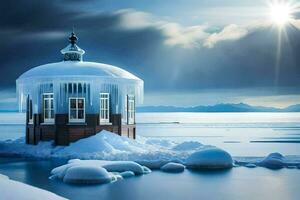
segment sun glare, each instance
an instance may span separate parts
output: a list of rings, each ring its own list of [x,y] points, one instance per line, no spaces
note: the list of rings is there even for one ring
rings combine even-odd
[[[291,6],[287,3],[279,2],[275,2],[277,3],[273,3],[270,7],[270,10],[271,20],[275,23],[280,26],[282,26],[289,22],[292,18],[292,10]]]

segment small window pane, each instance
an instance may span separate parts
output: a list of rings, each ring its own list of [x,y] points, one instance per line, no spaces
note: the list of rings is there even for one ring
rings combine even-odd
[[[76,119],[76,110],[71,110],[70,113],[70,118],[72,119]]]
[[[78,99],[78,108],[82,108],[80,109],[84,108],[84,100],[82,99]]]
[[[54,119],[54,110],[51,110],[50,113],[51,118]]]
[[[76,99],[71,99],[70,102],[71,105],[69,106],[72,108],[76,108]]]
[[[47,99],[45,99],[44,103],[45,103],[44,107],[45,105],[45,109],[48,109],[49,105],[48,107],[49,103],[49,100]]]
[[[53,99],[51,99],[50,104],[50,108],[53,109],[54,107],[53,103]]]
[[[78,110],[78,119],[84,119],[84,111],[82,110]]]
[[[49,113],[47,112],[45,112],[45,118],[48,119],[49,117]]]

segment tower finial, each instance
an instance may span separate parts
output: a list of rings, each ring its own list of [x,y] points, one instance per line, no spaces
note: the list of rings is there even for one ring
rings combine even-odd
[[[74,27],[73,25],[71,36],[70,34],[69,38],[70,44],[65,48],[61,50],[61,52],[64,56],[64,61],[82,61],[82,57],[85,52],[85,51],[80,48],[76,45],[76,43],[78,39],[76,35],[75,36]]]
[[[78,39],[74,32],[74,26],[71,34],[69,38],[70,43],[73,45],[77,42]]]

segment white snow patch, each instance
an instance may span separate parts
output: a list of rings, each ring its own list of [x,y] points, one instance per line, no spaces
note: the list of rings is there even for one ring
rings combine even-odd
[[[51,192],[34,187],[17,181],[11,180],[6,176],[0,174],[0,192],[1,196],[0,199],[7,200],[20,200],[18,199],[27,200],[38,200],[42,199],[53,200],[64,200],[65,198],[59,196]]]
[[[112,181],[116,181],[124,176],[129,177],[131,173],[138,175],[145,174],[149,173],[149,169],[142,166],[135,162],[131,161],[115,161],[93,160],[86,160],[72,159],[67,164],[54,168],[51,172],[52,176],[49,178],[54,178],[56,177],[63,180],[64,182],[69,183],[83,184],[108,183]]]
[[[171,162],[169,163],[168,163],[161,167],[161,170],[165,172],[176,173],[183,172],[185,168],[185,166],[183,164]]]
[[[221,149],[217,148],[208,148],[210,149],[206,149],[198,151],[194,153],[190,156],[187,158],[186,163],[185,163],[188,168],[199,169],[218,169],[231,168],[233,165],[233,160],[230,154],[227,152]]]
[[[67,183],[78,184],[97,184],[108,183],[115,179],[110,175],[107,171],[107,170],[101,167],[93,166],[89,166],[81,165],[83,166],[77,165],[79,166],[75,166],[68,168],[63,178],[63,182]]]

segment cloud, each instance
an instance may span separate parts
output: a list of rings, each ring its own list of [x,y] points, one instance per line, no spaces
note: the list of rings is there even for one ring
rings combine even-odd
[[[214,47],[216,43],[223,41],[233,40],[237,40],[247,35],[248,34],[248,30],[239,26],[235,24],[230,24],[232,25],[225,26],[223,30],[217,33],[212,33],[205,41],[203,45],[206,47],[210,48]]]
[[[167,23],[161,26],[160,27],[160,28],[167,38],[166,37],[165,43],[166,45],[173,46],[180,46],[184,48],[190,48],[199,47],[201,46],[201,42],[209,35],[206,31],[205,33],[206,26],[197,26],[183,27],[178,24],[174,23]]]
[[[119,23],[119,28],[123,29],[134,30],[147,28],[155,25],[158,22],[155,22],[152,15],[148,13],[140,11],[137,11],[133,9],[121,9],[123,10],[116,11],[114,14],[118,17],[120,18]]]
[[[18,0],[19,3],[6,2],[12,6],[4,5],[0,7],[1,28],[0,35],[0,53],[1,73],[0,86],[15,86],[15,80],[19,75],[33,67],[41,64],[61,61],[61,55],[59,50],[67,45],[69,32],[74,24],[79,38],[78,45],[87,51],[83,60],[101,62],[119,66],[142,78],[145,82],[146,91],[177,90],[196,90],[206,88],[221,88],[274,87],[276,52],[278,36],[276,29],[270,29],[270,24],[265,26],[260,23],[252,25],[230,25],[222,27],[203,25],[188,26],[166,17],[159,17],[147,12],[131,9],[123,9],[110,12],[79,9],[70,7],[66,8],[62,2],[52,1],[46,1]],[[278,86],[295,86],[300,88],[300,56],[300,45],[299,30],[288,26],[286,31],[290,41],[283,40],[281,55]]]

